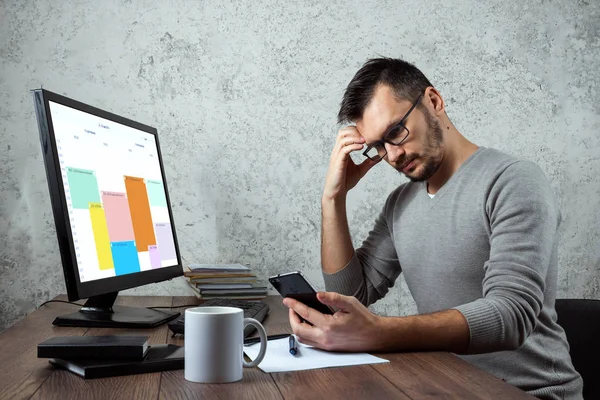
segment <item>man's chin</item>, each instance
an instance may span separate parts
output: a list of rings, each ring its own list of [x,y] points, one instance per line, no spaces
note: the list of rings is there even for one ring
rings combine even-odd
[[[397,169],[397,171],[405,176],[412,182],[422,182],[427,180],[434,174],[437,169],[428,171],[427,168],[419,168],[419,166],[407,173]]]
[[[413,176],[405,174],[406,177],[412,182],[422,182],[428,179],[424,178],[426,177],[420,176]]]
[[[416,169],[411,172],[405,173],[402,171],[397,169],[398,172],[406,177],[413,182],[421,182],[425,180],[426,180],[423,176],[416,173]]]

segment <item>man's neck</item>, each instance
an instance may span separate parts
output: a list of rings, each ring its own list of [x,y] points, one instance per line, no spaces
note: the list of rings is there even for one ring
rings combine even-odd
[[[441,188],[452,176],[460,167],[479,147],[465,138],[456,130],[456,134],[450,136],[445,144],[443,160],[438,170],[427,182],[427,187],[428,193],[433,194],[437,193]]]

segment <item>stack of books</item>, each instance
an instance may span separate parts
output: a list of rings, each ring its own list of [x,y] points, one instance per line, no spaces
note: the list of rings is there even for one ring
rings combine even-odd
[[[190,264],[184,274],[196,296],[201,299],[230,299],[259,300],[265,298],[267,294],[267,287],[259,286],[256,282],[257,278],[249,267],[239,264]]]
[[[56,367],[67,370],[86,379],[155,372],[178,369],[184,369],[184,347],[170,344],[164,345],[149,345],[149,336],[111,335],[107,336],[68,336],[54,337],[38,344],[38,358],[48,358],[50,363]]]

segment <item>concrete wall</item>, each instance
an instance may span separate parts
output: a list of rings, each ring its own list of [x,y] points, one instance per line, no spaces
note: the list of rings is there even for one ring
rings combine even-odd
[[[600,90],[600,3],[596,1],[394,1],[168,1],[38,1],[2,0],[0,10],[0,330],[65,289],[30,89],[43,87],[158,128],[181,250],[186,262],[242,262],[255,268],[264,282],[269,274],[295,269],[303,270],[322,289],[319,256],[321,190],[337,128],[335,118],[344,87],[365,60],[376,55],[403,57],[420,67],[445,97],[450,118],[467,137],[479,145],[494,147],[538,162],[550,178],[562,208],[559,296],[600,298]],[[357,246],[367,234],[388,193],[405,179],[382,163],[350,194],[348,211],[353,239]],[[372,309],[385,314],[408,314],[416,309],[403,282]],[[188,294],[183,279],[124,292],[139,294]]]

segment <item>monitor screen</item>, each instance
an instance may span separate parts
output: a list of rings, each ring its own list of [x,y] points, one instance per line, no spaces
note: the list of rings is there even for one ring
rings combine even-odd
[[[153,134],[52,101],[48,101],[62,180],[62,188],[64,192],[75,254],[76,269],[81,283],[179,265],[156,140]]]

